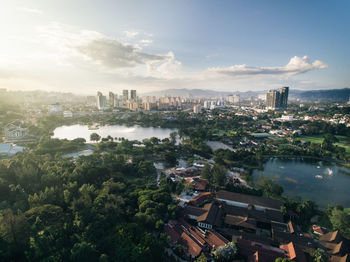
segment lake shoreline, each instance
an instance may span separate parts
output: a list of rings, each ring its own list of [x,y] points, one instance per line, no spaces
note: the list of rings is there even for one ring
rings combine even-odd
[[[309,200],[313,201],[322,208],[324,208],[329,204],[334,205],[341,204],[347,207],[350,202],[350,197],[347,196],[347,191],[350,184],[350,169],[336,161],[331,161],[317,158],[303,157],[302,156],[294,157],[275,156],[270,158],[263,166],[263,170],[255,169],[252,172],[252,179],[255,184],[261,176],[266,176],[272,178],[284,188],[284,196],[291,198],[300,198],[304,200]]]

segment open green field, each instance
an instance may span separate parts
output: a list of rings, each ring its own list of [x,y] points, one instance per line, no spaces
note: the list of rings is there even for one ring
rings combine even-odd
[[[323,141],[323,135],[317,135],[313,136],[302,136],[298,138],[296,139],[298,140],[313,143],[317,144],[321,144]],[[339,143],[335,143],[335,145],[345,148],[346,152],[346,155],[350,156],[350,145],[343,142],[337,142]],[[343,141],[347,138],[344,136],[336,136],[336,137],[339,141]]]

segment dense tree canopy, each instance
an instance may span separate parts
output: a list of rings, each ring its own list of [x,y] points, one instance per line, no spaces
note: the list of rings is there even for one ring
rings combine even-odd
[[[21,153],[8,160],[0,160],[0,261],[164,261],[164,249],[167,239],[162,231],[164,219],[176,217],[178,210],[170,195],[171,191],[176,189],[171,182],[163,179],[160,187],[155,184],[155,170],[152,162],[137,157],[136,151],[131,162],[124,156],[129,149],[121,143],[102,153],[98,151],[91,156],[78,158],[75,162],[48,154],[28,153]],[[125,154],[117,154],[118,150]],[[76,141],[72,144],[83,142]]]

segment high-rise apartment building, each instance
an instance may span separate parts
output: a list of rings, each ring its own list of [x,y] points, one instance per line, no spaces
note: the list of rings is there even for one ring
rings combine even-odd
[[[279,90],[269,90],[266,95],[266,108],[269,109],[273,109],[271,110],[286,108],[287,106],[288,101],[289,87],[284,87]]]
[[[115,94],[113,92],[109,92],[109,101],[108,102],[110,107],[115,107]]]
[[[279,92],[280,92],[280,108],[285,108],[287,107],[288,99],[289,91],[289,87],[282,87]]]
[[[130,95],[130,99],[134,101],[138,100],[137,99],[136,90],[131,90]]]
[[[105,109],[107,105],[107,101],[106,96],[102,96],[104,95],[100,92],[97,92],[97,107],[100,111],[101,110]]]
[[[194,113],[197,114],[201,112],[201,106],[199,105],[194,105],[193,110]]]
[[[124,102],[128,101],[129,97],[129,93],[128,90],[123,90],[123,94],[122,92],[123,96],[123,102]]]

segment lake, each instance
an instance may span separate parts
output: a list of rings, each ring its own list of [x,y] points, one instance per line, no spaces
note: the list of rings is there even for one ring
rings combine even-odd
[[[333,206],[339,204],[345,207],[350,207],[350,195],[349,191],[350,185],[350,169],[336,164],[322,161],[312,160],[271,158],[264,166],[264,171],[254,170],[253,173],[253,178],[254,182],[258,181],[259,176],[263,175],[272,178],[284,187],[284,195],[290,197],[299,197],[305,200],[313,200],[319,207],[324,208],[329,204]]]
[[[137,140],[141,141],[146,138],[156,137],[162,139],[169,137],[171,132],[176,132],[177,129],[154,127],[143,127],[136,125],[132,126],[116,125],[109,125],[101,126],[94,130],[89,130],[88,125],[80,125],[76,125],[64,126],[59,127],[54,130],[54,134],[52,138],[66,139],[71,140],[78,138],[84,138],[87,142],[91,142],[90,139],[90,135],[93,133],[98,133],[103,139],[109,135],[114,138],[124,137],[125,139],[132,140]]]

